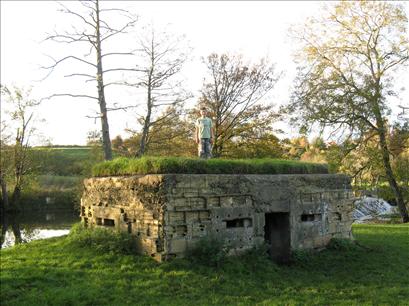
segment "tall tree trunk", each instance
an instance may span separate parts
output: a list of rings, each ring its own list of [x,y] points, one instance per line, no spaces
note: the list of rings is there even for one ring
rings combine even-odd
[[[8,196],[7,185],[5,181],[1,172],[0,170],[0,181],[2,196],[1,202],[2,204],[0,209],[2,210],[0,211],[1,217],[1,223],[0,244],[0,249],[4,242],[6,233],[8,228],[8,222],[6,214],[8,210],[9,206]]]
[[[11,196],[11,200],[9,204],[9,208],[14,211],[18,211],[18,207],[21,195],[21,186],[18,184],[16,184],[16,185]]]
[[[11,222],[10,223],[15,239],[15,244],[19,244],[23,242],[23,240],[21,234],[19,221],[17,220],[17,216],[18,217],[16,213],[11,213],[9,216]]]
[[[154,59],[153,54],[152,52],[151,63],[151,67],[149,71],[147,85],[148,83],[147,90],[147,113],[145,117],[141,140],[140,143],[140,147],[137,156],[140,157],[145,153],[147,141],[148,138],[151,121],[152,109],[153,105],[152,96],[152,79],[154,68]],[[152,49],[153,51],[153,47],[152,45]]]
[[[147,113],[144,121],[144,125],[141,139],[140,143],[140,147],[137,155],[140,157],[145,154],[147,139],[149,134],[149,130],[151,118],[152,109],[151,98],[151,90],[148,86],[147,106]]]
[[[375,103],[374,107],[374,111],[378,128],[378,132],[381,149],[382,156],[382,160],[386,175],[388,181],[394,195],[402,218],[402,222],[405,223],[409,222],[409,217],[403,198],[402,193],[397,183],[392,170],[390,160],[390,156],[388,147],[386,139],[386,131],[384,121],[381,114],[378,103]]]
[[[212,154],[212,156],[216,158],[220,157],[221,152],[220,147],[220,137],[219,133],[220,127],[220,123],[221,119],[219,113],[219,109],[217,109],[216,112],[216,118],[215,122],[214,133],[215,139],[213,139]]]
[[[110,137],[106,103],[104,92],[103,72],[102,63],[102,56],[101,41],[100,32],[99,1],[97,0],[96,3],[96,17],[97,21],[96,28],[96,35],[97,45],[96,49],[97,55],[97,80],[98,94],[98,98],[100,109],[101,122],[102,136],[104,155],[105,160],[112,160],[112,150]]]
[[[399,187],[394,176],[390,163],[390,157],[385,135],[384,131],[379,133],[381,147],[382,155],[382,159],[386,174],[389,184],[394,194],[402,219],[403,223],[409,222],[409,217],[400,188]]]

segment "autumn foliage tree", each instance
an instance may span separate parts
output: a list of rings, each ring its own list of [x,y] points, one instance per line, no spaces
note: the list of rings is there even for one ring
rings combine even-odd
[[[183,111],[180,107],[170,106],[161,113],[156,116],[156,123],[150,129],[146,142],[147,146],[145,148],[144,155],[165,156],[183,156],[192,157],[196,155],[196,148],[193,137],[194,126],[189,117],[185,115]],[[120,136],[115,137],[112,142],[114,151],[120,156],[133,157],[140,151],[140,146],[142,134],[141,131],[136,131],[130,130],[131,137],[124,139]]]
[[[387,123],[394,119],[390,115],[394,94],[393,87],[397,71],[407,65],[409,57],[408,19],[402,6],[391,2],[359,1],[342,1],[331,6],[318,18],[311,18],[304,24],[294,29],[292,33],[301,46],[297,54],[299,70],[292,99],[287,111],[292,114],[306,126],[317,123],[324,129],[329,129],[339,134],[343,132],[347,139],[360,139],[354,143],[356,147],[364,145],[373,138],[379,141],[378,153],[379,152],[386,179],[392,190],[400,211],[403,222],[408,222],[409,218],[401,190],[391,164],[391,151],[387,139]]]
[[[265,59],[261,59],[259,63],[253,64],[246,63],[242,56],[238,55],[218,54],[212,54],[202,60],[207,67],[208,75],[202,89],[202,94],[199,100],[199,106],[206,106],[213,119],[215,137],[213,145],[213,156],[218,157],[222,155],[225,150],[226,144],[235,137],[243,136],[244,130],[248,123],[262,114],[270,113],[273,116],[266,116],[266,120],[263,124],[267,125],[271,124],[271,118],[276,118],[273,114],[271,101],[266,101],[269,103],[261,104],[262,100],[273,88],[279,78],[275,71],[275,66]]]

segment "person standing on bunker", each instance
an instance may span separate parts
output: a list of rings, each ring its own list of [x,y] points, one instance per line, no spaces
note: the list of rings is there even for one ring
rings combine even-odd
[[[198,157],[207,159],[212,157],[211,152],[211,145],[213,144],[214,134],[213,124],[211,119],[207,117],[207,111],[205,107],[200,107],[200,113],[201,117],[197,119],[195,125],[196,129],[195,134],[195,141],[198,145]]]

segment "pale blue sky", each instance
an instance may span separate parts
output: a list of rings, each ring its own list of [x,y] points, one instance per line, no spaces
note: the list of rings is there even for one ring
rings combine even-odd
[[[251,60],[257,60],[263,56],[267,56],[276,63],[278,70],[284,70],[285,74],[269,97],[277,106],[288,101],[290,92],[290,86],[295,75],[295,66],[291,57],[292,43],[287,34],[288,27],[292,24],[303,21],[309,15],[317,13],[322,2],[305,1],[179,1],[153,2],[137,1],[101,1],[104,7],[126,7],[141,17],[140,25],[146,22],[152,22],[158,27],[171,23],[170,30],[177,34],[186,34],[187,38],[194,49],[191,62],[186,65],[183,74],[187,81],[185,86],[193,92],[194,98],[189,101],[189,105],[196,103],[206,70],[200,61],[200,56],[206,56],[212,52],[239,52]],[[79,79],[75,80],[64,78],[64,74],[72,73],[76,63],[62,66],[44,82],[34,82],[44,76],[44,72],[37,67],[50,63],[45,54],[51,55],[57,58],[66,52],[68,47],[62,44],[40,43],[47,33],[55,29],[65,29],[71,27],[71,19],[61,13],[57,13],[58,4],[50,1],[1,1],[1,82],[8,85],[13,84],[20,86],[34,86],[33,96],[39,98],[60,92],[92,91],[95,89]],[[94,115],[97,105],[94,101],[87,101],[65,97],[44,102],[41,107],[41,115],[47,122],[40,127],[54,144],[85,144],[87,131],[100,129],[100,123],[85,116]],[[125,128],[138,128],[133,112],[110,113],[109,119],[112,138],[119,134],[126,137]],[[117,89],[107,91],[108,101],[117,101],[124,104],[135,101],[138,97],[125,89]],[[119,44],[120,49],[133,49],[132,40]],[[287,126],[288,136],[294,136],[297,131]],[[67,6],[71,7],[77,3],[70,1],[62,1]],[[401,77],[409,81],[407,74]]]

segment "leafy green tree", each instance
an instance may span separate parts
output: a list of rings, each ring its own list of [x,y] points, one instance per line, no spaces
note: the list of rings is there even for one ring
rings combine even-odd
[[[9,87],[1,85],[2,109],[2,119],[4,114],[8,117],[7,126],[5,121],[2,121],[1,131],[3,136],[1,140],[0,157],[0,166],[1,204],[2,221],[1,244],[8,227],[8,219],[6,214],[18,211],[18,206],[23,188],[27,185],[30,176],[35,170],[32,160],[32,155],[30,151],[30,144],[31,138],[36,134],[36,112],[39,102],[30,98],[30,90],[26,90],[15,87],[10,89]],[[11,225],[17,243],[22,242],[20,230],[17,223],[13,222],[16,218],[11,218]]]
[[[196,146],[193,140],[194,126],[188,119],[184,117],[182,109],[177,107],[168,107],[158,118],[150,133],[148,155],[158,155],[165,156],[169,155],[178,156],[196,156]]]
[[[226,144],[226,152],[224,156],[227,158],[282,158],[284,151],[278,137],[271,133],[267,132],[257,136],[253,136],[245,139],[234,140]]]
[[[12,190],[9,203],[11,207],[15,206],[18,202],[20,198],[22,189],[28,180],[27,179],[35,170],[35,166],[32,162],[31,146],[30,143],[37,132],[36,121],[38,124],[38,118],[36,118],[36,113],[39,102],[34,99],[30,98],[30,91],[15,87],[11,89],[6,86],[1,86],[2,106],[2,110],[9,120],[9,126],[2,126],[2,133],[8,134],[8,137],[2,139],[1,153],[0,174],[2,184],[10,185],[4,190]],[[8,193],[6,192],[3,197]]]
[[[275,134],[277,131],[273,128],[273,124],[277,117],[275,113],[271,111],[271,107],[267,108],[261,106],[257,106],[253,109],[258,109],[259,111],[255,113],[250,109],[251,115],[248,121],[239,126],[236,127],[234,132],[235,136],[225,142],[224,151],[223,156],[227,158],[282,158],[284,152],[280,141]]]
[[[390,112],[392,100],[391,96],[397,94],[392,91],[397,70],[401,69],[408,63],[409,55],[408,20],[402,5],[390,2],[366,1],[343,1],[330,6],[320,18],[311,18],[299,28],[295,28],[292,33],[301,44],[297,54],[299,71],[292,100],[286,111],[296,115],[306,127],[317,122],[323,129],[330,128],[334,132],[348,132],[346,138],[359,140],[354,142],[355,147],[365,145],[372,137],[379,141],[378,151],[381,157],[383,168],[388,182],[394,194],[403,222],[408,222],[409,218],[400,187],[397,182],[391,163],[391,151],[387,141],[387,122],[391,120]]]

